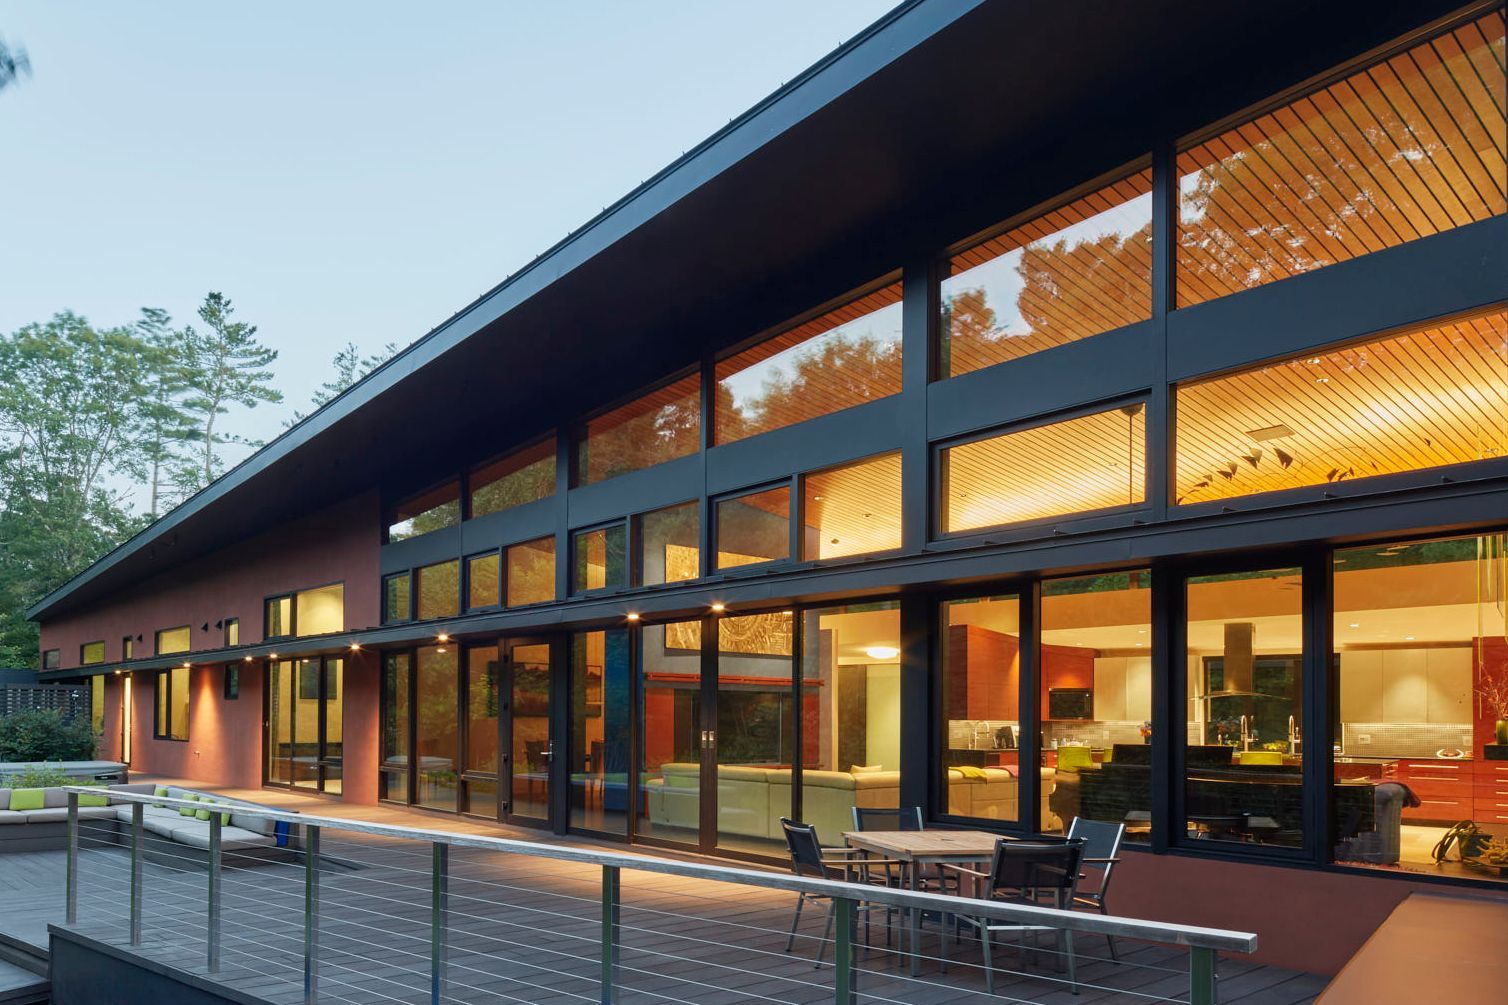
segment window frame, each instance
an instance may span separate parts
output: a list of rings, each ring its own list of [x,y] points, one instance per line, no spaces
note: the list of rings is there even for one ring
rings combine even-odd
[[[503,551],[502,547],[498,547],[466,555],[462,558],[461,579],[462,614],[502,610],[506,605],[506,570],[504,566]],[[497,603],[473,606],[470,602],[472,582],[472,562],[489,557],[495,558],[498,564],[497,577]]]
[[[603,484],[625,475],[651,470],[662,465],[704,453],[709,443],[707,424],[706,369],[700,361],[679,369],[603,406],[584,413],[570,423],[567,455],[569,464],[567,483],[570,490]],[[590,423],[632,404],[672,385],[692,377],[696,377],[698,404],[698,447],[685,454],[589,482],[581,477],[581,459]]]
[[[79,666],[91,666],[106,663],[105,641],[102,639],[80,644]],[[99,657],[95,659],[88,659],[88,650],[95,646],[99,646]]]
[[[573,529],[569,532],[570,552],[570,598],[608,595],[634,588],[634,545],[632,531],[632,520],[626,516]],[[583,535],[599,532],[609,532],[614,528],[619,528],[623,535],[624,548],[623,561],[623,581],[618,583],[606,583],[602,586],[593,588],[578,587],[576,581],[576,570],[579,551],[579,538]]]
[[[701,545],[706,527],[707,516],[702,505],[702,498],[698,497],[675,502],[634,513],[628,519],[628,533],[627,542],[629,575],[628,586],[633,589],[663,589],[692,584],[704,579],[707,574],[707,561]],[[696,575],[688,578],[658,583],[644,583],[643,578],[643,518],[649,516],[687,506],[695,506],[698,524],[698,567]]]
[[[438,559],[409,569],[412,622],[429,622],[462,616],[466,611],[465,602],[466,576],[465,559],[459,556]],[[420,572],[455,563],[457,584],[454,613],[438,615],[430,618],[420,618],[419,602],[422,586]]]
[[[230,617],[222,620],[223,640],[225,648],[230,648],[240,646],[239,629],[239,617]],[[230,638],[234,632],[235,638]]]
[[[521,507],[555,498],[559,481],[559,440],[561,433],[557,430],[552,430],[539,436],[522,442],[517,445],[467,466],[461,476],[462,499],[461,522],[478,518],[473,511],[472,496],[478,487],[474,482],[477,472],[489,466],[548,443],[553,447],[554,463],[557,469],[550,491],[537,499],[491,511],[481,516],[490,516],[515,510]]]
[[[772,569],[789,568],[799,564],[801,515],[800,510],[800,473],[794,473],[783,478],[707,497],[708,511],[707,515],[709,549],[705,563],[709,576],[757,576]],[[722,568],[718,564],[720,526],[719,507],[725,502],[780,489],[787,490],[788,512],[787,556]]]
[[[792,554],[792,561],[805,565],[826,566],[897,556],[904,552],[905,508],[904,449],[898,447],[804,471],[795,474],[792,501],[792,519],[795,550]],[[901,469],[900,478],[896,487],[900,508],[899,523],[896,529],[901,541],[893,548],[826,557],[809,557],[805,554],[806,502],[806,487],[808,478],[866,464],[894,456]]]
[[[1004,535],[1025,536],[1049,526],[1071,527],[1084,522],[1151,511],[1154,492],[1154,472],[1153,453],[1156,445],[1150,395],[1140,392],[1045,413],[929,443],[929,469],[927,473],[929,501],[929,540],[935,542],[965,542],[975,538],[989,538],[976,543],[988,544]],[[1142,405],[1144,420],[1142,451],[1143,461],[1143,501],[962,530],[948,531],[943,529],[946,504],[943,451],[955,448],[1109,412],[1136,404]]]
[[[191,625],[187,624],[163,629],[159,629],[154,632],[154,656],[162,656],[178,655],[193,651],[192,644],[192,630]],[[162,638],[164,633],[183,631],[188,633],[189,644],[187,648],[170,653],[161,652]]]
[[[408,536],[395,541],[391,539],[390,532],[395,522],[394,518],[399,508],[430,493],[455,485],[457,493],[456,505],[457,518],[455,527],[466,521],[469,494],[464,472],[439,479],[420,490],[406,493],[384,508],[382,512],[381,542],[383,546],[405,542],[453,528],[449,526]],[[435,506],[415,516],[440,508]]]
[[[123,661],[128,661],[136,658],[134,653],[136,638],[130,634],[122,637],[121,653]]]
[[[525,609],[560,602],[558,585],[559,577],[559,543],[556,534],[545,534],[531,537],[505,544],[500,546],[500,596],[501,608],[505,610]],[[551,542],[552,579],[551,598],[519,604],[509,604],[509,593],[511,582],[511,576],[509,566],[509,554],[512,549],[547,540]]]
[[[60,668],[61,664],[61,651],[58,647],[42,651],[41,656],[41,665],[43,670],[51,670]]]
[[[190,742],[191,703],[188,694],[192,686],[192,667],[186,662],[181,665],[162,669],[155,672],[153,698],[153,740],[179,742]],[[183,736],[173,735],[171,720],[175,690],[172,686],[173,674],[180,669],[185,674],[184,685],[185,719]],[[162,720],[165,710],[168,721],[165,729]],[[167,688],[164,701],[164,684]]]
[[[263,641],[267,642],[301,638],[316,638],[340,634],[347,630],[344,626],[344,588],[346,581],[341,579],[281,592],[264,597],[262,604],[264,619]],[[298,629],[298,599],[301,594],[330,588],[337,586],[342,587],[342,629],[318,635],[300,636]],[[268,605],[274,601],[278,601],[287,599],[289,604],[288,623],[288,633],[273,635],[267,622]],[[232,622],[240,623],[238,618],[227,619],[227,623]]]
[[[381,624],[386,625],[406,624],[415,621],[416,602],[414,586],[414,569],[409,569],[385,574],[380,577]],[[408,583],[407,612],[402,618],[390,618],[388,611],[388,583],[399,579],[406,579]]]

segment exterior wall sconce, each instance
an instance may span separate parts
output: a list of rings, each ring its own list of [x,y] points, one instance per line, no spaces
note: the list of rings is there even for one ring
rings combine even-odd
[[[722,602],[715,602],[710,605],[711,611],[715,613],[723,613],[726,609],[726,605]]]
[[[442,632],[437,635],[437,641],[442,644],[449,642],[450,638],[447,633]]]
[[[636,612],[628,612],[625,618],[630,622],[638,622],[640,619],[640,615]]]

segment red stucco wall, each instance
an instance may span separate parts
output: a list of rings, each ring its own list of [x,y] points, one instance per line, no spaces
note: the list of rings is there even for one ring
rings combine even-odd
[[[211,650],[223,646],[223,633],[214,623],[228,617],[239,618],[242,644],[262,640],[264,599],[270,595],[344,581],[345,628],[353,629],[376,626],[380,619],[380,509],[376,492],[365,493],[275,530],[253,537],[141,583],[110,601],[41,624],[41,650],[59,649],[63,669],[77,666],[82,643],[104,640],[107,663],[122,660],[122,638],[140,635],[136,657],[152,656],[156,630],[190,625],[193,651]]]
[[[1326,975],[1335,974],[1403,899],[1413,892],[1494,897],[1508,902],[1508,891],[1486,886],[1464,889],[1402,880],[1391,876],[1336,873],[1179,856],[1160,856],[1132,851],[1125,854],[1113,880],[1109,912],[1138,918],[1254,932],[1260,937],[1256,961]]]

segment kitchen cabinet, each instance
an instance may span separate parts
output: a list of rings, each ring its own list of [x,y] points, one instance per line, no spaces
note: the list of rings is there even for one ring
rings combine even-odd
[[[1382,651],[1378,650],[1344,651],[1340,656],[1340,717],[1343,722],[1360,723],[1375,723],[1383,721]]]
[[[1488,827],[1495,833],[1508,833],[1508,761],[1495,761],[1481,760],[1474,763],[1474,810],[1472,818],[1480,826]]]
[[[1383,650],[1382,655],[1382,722],[1402,723],[1427,721],[1428,688],[1426,651],[1421,649]]]
[[[1408,785],[1421,802],[1420,807],[1405,807],[1402,812],[1403,821],[1425,821],[1451,823],[1473,818],[1475,780],[1474,762],[1467,760],[1402,759],[1392,764],[1392,777]]]
[[[1468,647],[1425,649],[1427,722],[1436,723],[1470,723],[1472,719],[1472,650]]]
[[[1141,722],[1151,719],[1151,657],[1132,656],[1128,657],[1098,657],[1094,659],[1094,704],[1095,718],[1102,721],[1124,721]]]
[[[1472,669],[1471,650],[1466,647],[1344,651],[1340,658],[1340,720],[1352,723],[1470,723]]]

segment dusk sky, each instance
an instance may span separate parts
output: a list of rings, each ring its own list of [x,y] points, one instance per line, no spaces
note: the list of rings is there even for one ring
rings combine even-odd
[[[285,404],[235,414],[227,426],[247,437],[271,438],[330,373],[330,356],[349,340],[366,351],[413,341],[887,11],[893,0],[781,0],[427,4],[36,3],[0,3],[0,37],[28,51],[33,73],[0,94],[0,230],[0,330],[8,331],[70,308],[102,327],[132,321],[142,306],[159,306],[186,322],[207,290],[221,290],[281,355],[275,369]]]

